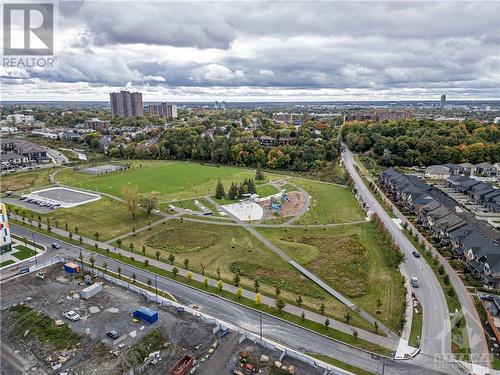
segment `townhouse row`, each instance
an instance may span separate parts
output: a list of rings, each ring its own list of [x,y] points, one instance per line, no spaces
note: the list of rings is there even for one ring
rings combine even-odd
[[[443,245],[450,246],[454,257],[462,260],[469,271],[482,283],[487,287],[494,288],[500,288],[500,234],[494,230],[484,225],[467,212],[457,206],[455,202],[444,193],[432,186],[426,184],[417,177],[398,172],[394,168],[389,168],[380,175],[379,181],[393,201],[397,202],[409,210],[415,213],[417,222],[430,231],[437,240]]]

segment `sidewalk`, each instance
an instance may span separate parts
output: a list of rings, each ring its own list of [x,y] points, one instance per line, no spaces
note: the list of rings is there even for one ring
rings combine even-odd
[[[329,317],[330,323],[330,328],[352,335],[353,330],[358,331],[358,337],[365,340],[395,351],[399,343],[399,339],[381,336],[347,324]],[[121,253],[123,257],[128,257],[132,256],[138,261],[143,263],[146,258],[149,262],[149,265],[171,272],[174,266],[142,255],[143,254],[133,253],[127,250],[117,248],[105,242],[98,241],[97,244],[100,249],[108,250],[112,253],[116,254]],[[319,324],[323,325],[327,317],[317,313],[300,308],[294,305],[286,304],[283,311],[300,317],[303,311],[306,319],[313,321]],[[193,280],[203,283],[206,276],[178,267],[180,276],[186,277],[187,273],[191,272]],[[242,296],[253,301],[255,300],[256,292],[242,288]],[[262,304],[275,308],[275,299],[267,296],[262,295]],[[51,227],[51,232],[61,236],[69,238],[69,233],[63,229]],[[223,290],[235,294],[237,287],[228,283],[224,283]],[[82,243],[94,247],[97,241],[82,236]],[[27,224],[32,226],[38,229],[38,221],[25,220]],[[216,287],[218,280],[207,277],[209,285]],[[11,213],[10,217],[22,222],[22,217]],[[42,229],[47,229],[47,225],[42,223]],[[73,235],[73,240],[80,237],[78,235]],[[79,255],[75,253],[75,258]]]

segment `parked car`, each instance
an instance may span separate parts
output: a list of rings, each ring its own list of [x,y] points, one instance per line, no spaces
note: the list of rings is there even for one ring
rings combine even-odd
[[[106,335],[114,340],[118,339],[120,336],[116,330],[110,330],[106,332]]]
[[[61,247],[62,246],[58,243],[52,243],[52,248],[56,249],[60,249]]]
[[[418,279],[416,277],[412,277],[411,279],[411,283],[412,287],[417,288],[419,287]]]
[[[66,318],[72,321],[76,321],[80,320],[80,315],[74,311],[72,310],[66,312],[62,315]]]
[[[420,258],[421,256],[419,252],[415,251],[413,251],[413,254],[415,258]]]
[[[23,196],[18,199],[22,200],[26,200],[27,198],[27,196]]]

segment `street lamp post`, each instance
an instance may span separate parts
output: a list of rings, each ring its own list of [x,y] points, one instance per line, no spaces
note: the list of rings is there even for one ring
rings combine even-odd
[[[37,255],[36,244],[34,236],[34,234],[32,231],[32,240],[35,253],[35,263],[37,266]]]
[[[158,304],[158,296],[157,281],[157,277],[155,273],[155,289],[156,301]]]

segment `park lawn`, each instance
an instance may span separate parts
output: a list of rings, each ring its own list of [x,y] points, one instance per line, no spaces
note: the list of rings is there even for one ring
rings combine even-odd
[[[374,223],[357,224],[324,229],[292,229],[258,228],[260,232],[288,254],[295,260],[316,274],[333,288],[341,293],[393,330],[397,331],[403,311],[402,308],[405,296],[403,280],[396,263],[395,256],[382,239]],[[377,314],[377,302],[378,298],[382,302],[381,313]]]
[[[8,174],[1,177],[0,192],[13,191],[22,191],[31,188],[45,186],[50,184],[49,175],[58,169],[52,168],[44,168],[36,170],[16,173],[12,174]]]
[[[279,190],[275,187],[269,184],[265,184],[263,185],[257,185],[256,188],[257,194],[261,197],[265,197],[273,195],[279,192]]]
[[[299,224],[323,224],[349,222],[363,220],[365,214],[349,188],[340,186],[296,178],[294,178],[293,182],[307,191],[311,197],[310,208],[296,223]]]
[[[281,290],[283,299],[294,302],[299,294],[303,298],[305,307],[317,312],[321,303],[325,304],[327,314],[337,319],[342,320],[347,310],[343,305],[297,271],[274,253],[266,248],[243,228],[231,226],[198,223],[178,220],[172,220],[163,223],[151,229],[126,238],[122,240],[121,248],[129,250],[131,242],[135,252],[141,253],[144,245],[147,256],[156,258],[156,251],[160,251],[160,260],[167,262],[169,254],[174,254],[176,266],[184,268],[184,259],[189,259],[189,268],[195,272],[202,273],[201,263],[205,266],[205,274],[210,277],[217,278],[217,268],[220,268],[221,278],[226,282],[232,283],[235,272],[239,270],[242,287],[253,291],[255,278],[259,280],[262,293],[273,296],[277,285]],[[356,315],[350,323],[368,330],[374,329],[369,323]]]
[[[33,250],[23,245],[17,244],[16,245],[14,249],[16,249],[10,254],[19,260],[23,260],[32,257],[36,255],[36,251]]]
[[[58,181],[64,184],[108,193],[117,196],[121,196],[121,188],[126,185],[137,185],[139,192],[158,191],[161,195],[161,200],[179,199],[197,197],[209,194],[214,194],[216,183],[220,179],[228,190],[231,182],[241,182],[246,178],[253,178],[255,174],[254,170],[223,166],[217,166],[205,165],[187,162],[157,161],[135,161],[129,170],[119,171],[99,176],[80,173],[71,169],[65,170],[58,175]],[[274,178],[270,174],[268,178]]]
[[[11,264],[15,263],[14,260],[10,259],[7,260],[0,263],[0,268],[7,266]]]
[[[149,220],[153,222],[161,218],[153,214],[148,216],[144,211],[138,210],[135,221],[127,209],[126,205],[108,197],[103,196],[97,201],[70,208],[60,208],[42,216],[45,218],[51,218],[51,227],[65,228],[65,223],[68,223],[68,230],[76,234],[75,226],[78,228],[78,234],[91,238],[95,238],[94,233],[99,232],[99,240],[109,240],[132,231],[134,227],[138,229],[149,224]]]

